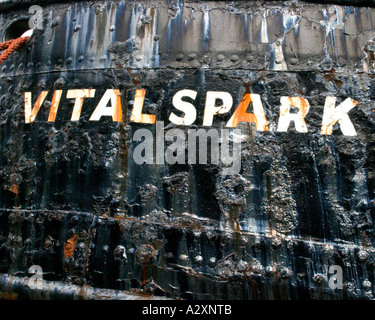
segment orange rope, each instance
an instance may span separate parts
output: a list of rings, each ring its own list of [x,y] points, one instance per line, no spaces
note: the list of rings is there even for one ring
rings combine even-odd
[[[13,43],[14,40],[12,40],[14,39],[10,40],[0,43],[0,50],[3,50],[9,47],[9,45]]]
[[[11,55],[21,46],[28,41],[30,37],[21,37],[14,39],[10,40],[0,43],[0,50],[5,50],[1,53],[0,58],[0,65]]]

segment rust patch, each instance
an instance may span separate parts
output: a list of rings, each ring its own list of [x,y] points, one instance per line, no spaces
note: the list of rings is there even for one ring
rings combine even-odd
[[[78,237],[77,233],[76,235],[74,235],[69,239],[67,241],[64,245],[64,256],[65,258],[72,257]]]
[[[135,288],[131,288],[128,292],[129,294],[142,296],[143,297],[152,297],[152,295],[144,292],[143,290]]]
[[[10,191],[15,194],[18,194],[18,186],[15,184],[14,184],[9,188],[9,192]]]
[[[1,293],[0,291],[0,300],[17,300],[18,298],[18,294],[14,292],[7,292]]]
[[[115,220],[122,220],[126,219],[126,217],[122,215],[116,214],[114,217]]]
[[[336,79],[335,74],[333,73],[329,73],[324,75],[324,79],[328,82],[332,81],[339,89],[341,89],[343,84],[343,81]]]

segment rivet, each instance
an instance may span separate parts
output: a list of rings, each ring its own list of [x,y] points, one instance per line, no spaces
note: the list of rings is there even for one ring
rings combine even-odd
[[[291,277],[292,276],[292,272],[289,268],[283,267],[285,268],[281,269],[280,273],[280,277],[283,279],[287,279]]]
[[[199,256],[196,256],[194,260],[195,260],[196,263],[201,264],[203,261],[203,257],[201,255],[197,255]]]
[[[368,291],[366,290],[371,290],[371,286],[372,286],[371,282],[368,280],[364,280],[362,284],[362,285],[364,289],[364,290]]]
[[[290,64],[293,65],[297,65],[299,62],[300,61],[296,58],[292,58],[291,60],[290,58]]]
[[[368,253],[366,252],[367,251],[361,250],[357,253],[357,257],[360,262],[362,262],[362,263],[367,261],[368,257]]]
[[[195,59],[196,57],[196,55],[194,54],[189,54],[188,56],[188,60],[191,61]]]
[[[217,60],[219,61],[223,61],[225,57],[223,56],[225,55],[220,54],[217,56]]]
[[[254,57],[253,55],[248,55],[250,56],[247,56],[246,60],[251,63],[252,62],[253,62],[255,58]]]
[[[273,238],[271,242],[271,246],[273,249],[277,249],[281,246],[281,242],[280,239],[275,238],[274,239]]]
[[[320,65],[322,70],[325,71],[330,71],[333,67],[333,63],[331,59],[327,57],[324,59],[323,60]]]
[[[218,260],[214,257],[212,257],[208,260],[208,264],[210,267],[214,267],[217,261]]]
[[[180,260],[184,261],[188,261],[189,259],[187,255],[183,254],[182,254],[179,256]]]
[[[211,59],[209,55],[205,55],[202,59],[202,63],[207,64],[209,64],[211,61]]]
[[[265,269],[265,273],[267,276],[271,276],[275,274],[276,272],[276,268],[273,266],[267,266]]]
[[[232,62],[235,62],[240,58],[236,55],[232,55],[230,59]]]

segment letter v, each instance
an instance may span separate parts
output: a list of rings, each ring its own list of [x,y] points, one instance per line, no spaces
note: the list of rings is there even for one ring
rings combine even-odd
[[[40,108],[44,101],[48,93],[48,91],[42,91],[42,92],[39,96],[33,108],[32,107],[32,93],[30,92],[25,92],[24,96],[25,100],[25,123],[32,123],[35,119],[38,113]]]

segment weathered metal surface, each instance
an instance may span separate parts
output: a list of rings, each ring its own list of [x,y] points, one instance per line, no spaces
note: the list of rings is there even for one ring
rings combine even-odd
[[[12,276],[0,276],[0,300],[24,300],[28,299],[39,300],[108,300],[165,300],[165,298],[143,293],[145,292],[135,290],[132,292],[124,292],[116,290],[103,289],[93,288],[89,286],[81,286],[69,284],[62,282],[44,281],[42,286],[39,288],[29,288],[29,278],[25,278]]]
[[[173,298],[216,299],[372,299],[374,292],[374,116],[374,32],[375,12],[373,8],[303,2],[193,1],[88,1],[65,3],[39,3],[43,10],[43,28],[36,31],[28,46],[8,59],[0,72],[0,164],[0,273],[27,277],[30,265],[40,265],[45,280],[119,290],[141,289],[146,293]],[[133,157],[136,143],[132,133],[145,127],[157,135],[157,121],[164,121],[165,128],[219,128],[231,124],[242,130],[241,170],[238,175],[222,176],[222,164],[136,164]],[[172,103],[175,93],[187,89],[195,91],[196,120],[188,126],[177,126],[170,121],[171,112],[182,118]],[[233,99],[232,111],[214,116],[209,126],[205,127],[208,92],[228,92]],[[354,128],[347,135],[342,121],[321,126],[328,107],[337,107],[346,101],[354,101],[347,113]],[[27,4],[12,7],[15,1],[5,2],[0,21],[0,29],[5,31],[16,19],[29,17]],[[247,116],[243,98],[254,93],[252,107],[263,105],[265,122],[258,126],[252,122],[263,117]],[[334,264],[343,269],[343,289],[330,289],[328,269]],[[115,113],[101,117],[104,105],[101,101],[110,102]],[[292,116],[292,107],[301,111],[280,126],[281,115]]]

